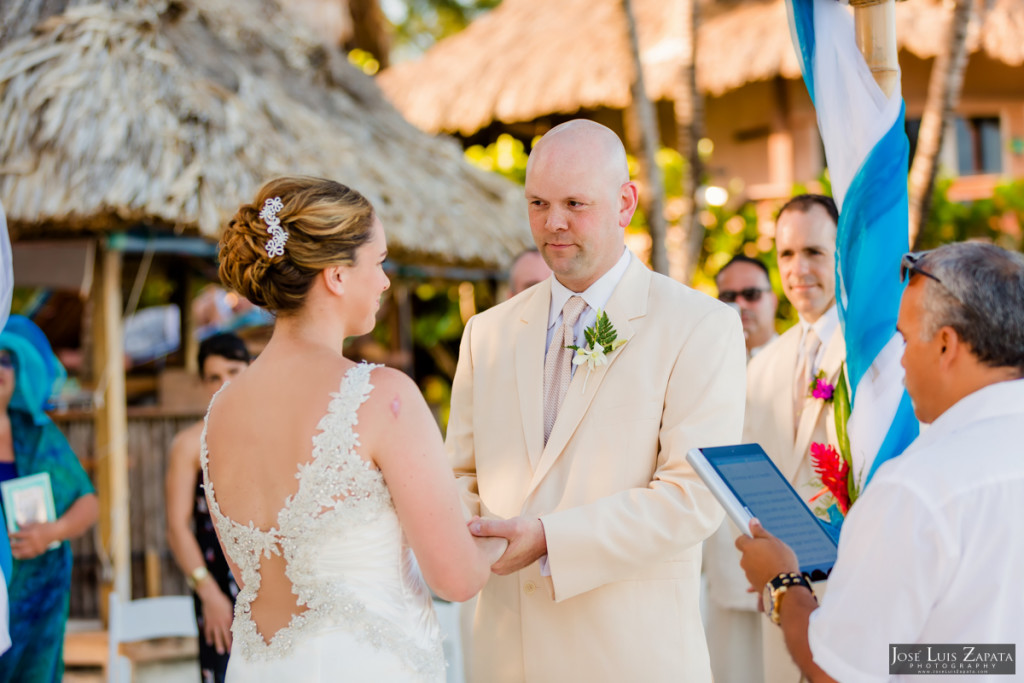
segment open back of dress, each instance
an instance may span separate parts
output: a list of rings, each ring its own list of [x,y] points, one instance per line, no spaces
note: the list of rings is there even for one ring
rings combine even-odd
[[[347,371],[313,437],[311,461],[297,470],[298,490],[279,511],[277,527],[267,530],[234,521],[221,512],[209,473],[206,428],[202,435],[200,458],[210,511],[226,554],[240,572],[241,590],[238,594],[232,631],[234,640],[228,674],[240,681],[393,680],[444,680],[444,663],[439,630],[430,595],[406,542],[382,474],[358,455],[357,412],[371,392],[371,365],[360,364]],[[252,604],[260,592],[262,561],[281,557],[299,610],[284,627],[265,640],[253,618]]]

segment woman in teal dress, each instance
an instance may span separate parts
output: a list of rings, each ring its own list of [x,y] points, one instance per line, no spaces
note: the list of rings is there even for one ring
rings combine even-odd
[[[9,582],[11,648],[0,657],[0,681],[60,682],[63,675],[63,641],[69,606],[72,558],[68,539],[80,536],[94,524],[98,516],[98,502],[88,477],[60,431],[43,411],[55,382],[62,370],[42,332],[30,320],[12,315],[0,337],[0,481],[46,472],[50,479],[57,518],[54,522],[27,525],[10,535],[13,569]]]

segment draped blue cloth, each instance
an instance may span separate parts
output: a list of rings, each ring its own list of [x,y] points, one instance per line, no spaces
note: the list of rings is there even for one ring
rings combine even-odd
[[[888,97],[876,83],[855,42],[853,20],[847,7],[833,0],[788,0],[791,31],[807,88],[815,107],[839,213],[836,261],[837,302],[847,351],[847,373],[851,390],[852,412],[848,425],[854,474],[865,487],[880,464],[900,454],[918,436],[919,426],[903,384],[902,341],[895,328],[903,287],[899,279],[900,258],[908,248],[908,203],[907,180],[909,145],[904,128],[904,106],[898,85]]]

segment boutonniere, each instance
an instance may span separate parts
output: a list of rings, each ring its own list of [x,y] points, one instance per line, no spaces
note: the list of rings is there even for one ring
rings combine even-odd
[[[580,365],[587,364],[588,368],[583,387],[584,392],[587,380],[591,371],[599,366],[607,365],[609,361],[608,356],[613,352],[625,344],[627,340],[617,338],[617,333],[605,312],[598,310],[595,324],[584,329],[586,346],[582,348],[576,345],[572,345],[565,347],[574,351],[573,365]]]
[[[808,386],[808,396],[813,398],[822,400],[826,403],[832,402],[834,396],[835,386],[827,382],[825,372],[821,369]]]

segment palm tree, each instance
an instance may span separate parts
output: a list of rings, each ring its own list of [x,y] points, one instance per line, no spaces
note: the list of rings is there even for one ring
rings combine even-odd
[[[680,30],[686,47],[682,62],[678,92],[674,100],[678,150],[686,162],[682,191],[684,210],[680,219],[683,235],[681,266],[681,281],[690,284],[697,269],[704,239],[704,226],[699,220],[697,193],[703,173],[703,165],[698,150],[698,143],[704,135],[703,97],[697,86],[696,69],[697,29],[699,22],[699,9],[697,0],[680,0],[678,4],[681,15]]]
[[[648,98],[645,90],[637,30],[631,0],[621,0],[626,20],[634,69],[634,77],[631,87],[631,105],[626,114],[627,128],[635,139],[645,192],[644,210],[651,236],[651,266],[657,272],[668,275],[669,267],[666,249],[666,224],[664,214],[664,185],[661,172],[656,162],[657,148],[661,141],[653,104]]]
[[[910,168],[909,185],[909,242],[912,247],[924,228],[928,218],[943,135],[950,123],[953,111],[959,100],[967,58],[966,40],[968,27],[974,12],[974,0],[955,0],[947,36],[933,63],[915,154]]]

